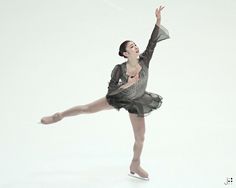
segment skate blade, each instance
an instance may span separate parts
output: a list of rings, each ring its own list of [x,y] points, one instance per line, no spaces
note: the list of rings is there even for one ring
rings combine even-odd
[[[142,180],[149,181],[149,178],[146,178],[142,177],[135,173],[130,173],[132,172],[128,173],[128,175],[134,178],[141,179]]]

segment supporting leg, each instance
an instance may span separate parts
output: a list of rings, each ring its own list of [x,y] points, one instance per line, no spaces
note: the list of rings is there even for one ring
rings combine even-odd
[[[133,148],[133,158],[130,167],[130,172],[138,174],[140,177],[144,178],[148,178],[148,173],[140,167],[140,159],[143,147],[145,130],[145,121],[144,117],[137,117],[137,115],[135,114],[129,113],[130,120],[132,125],[134,134],[135,142]]]
[[[58,112],[51,116],[47,116],[42,118],[41,121],[41,123],[45,124],[49,124],[54,123],[63,119],[64,118],[69,116],[73,116],[81,114],[88,114],[98,112],[104,110],[114,109],[114,107],[113,107],[107,102],[106,97],[103,97],[91,103],[84,105],[79,105],[68,109],[62,112]]]

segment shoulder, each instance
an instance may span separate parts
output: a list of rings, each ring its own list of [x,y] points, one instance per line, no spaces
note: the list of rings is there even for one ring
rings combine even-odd
[[[121,74],[122,70],[122,63],[114,65],[113,69],[112,70],[112,75],[114,75]]]
[[[126,62],[124,62],[114,65],[114,67],[119,67],[124,66]]]
[[[126,62],[124,62],[114,65],[112,72],[114,75],[114,73],[122,75],[126,68]]]
[[[116,69],[120,69],[120,71],[123,71],[126,66],[126,62],[121,62],[123,63],[116,64],[114,68]]]
[[[142,52],[139,56],[139,60],[143,60],[144,58],[144,52]]]
[[[143,54],[140,54],[139,59],[139,63],[142,67],[145,66],[146,66],[145,59],[142,55]]]

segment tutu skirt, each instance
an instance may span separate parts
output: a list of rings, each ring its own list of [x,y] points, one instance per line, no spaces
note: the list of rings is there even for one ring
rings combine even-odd
[[[160,95],[153,93],[149,92],[145,92],[141,97],[134,99],[131,100],[124,97],[110,96],[106,96],[108,103],[118,110],[119,110],[122,108],[126,109],[129,113],[134,113],[138,115],[136,116],[143,117],[147,115],[152,111],[159,108],[162,104],[162,99],[163,99]]]

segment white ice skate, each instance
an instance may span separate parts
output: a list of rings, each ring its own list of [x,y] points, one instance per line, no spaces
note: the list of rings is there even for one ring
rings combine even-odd
[[[135,178],[147,181],[149,181],[149,178],[147,177],[142,177],[137,174],[137,173],[130,171],[130,173],[128,175]]]

